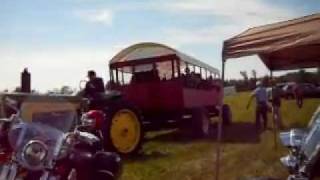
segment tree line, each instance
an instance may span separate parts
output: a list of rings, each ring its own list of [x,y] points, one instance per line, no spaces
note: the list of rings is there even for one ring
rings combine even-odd
[[[305,83],[309,83],[313,84],[317,86],[320,86],[320,66],[316,71],[312,72],[306,71],[302,69],[296,72],[292,72],[284,74],[285,75],[277,76],[273,77],[275,83],[284,83],[288,82]],[[248,72],[249,71],[240,71],[240,75],[242,76],[242,79],[234,79],[226,80],[225,83],[226,86],[235,86],[238,92],[239,91],[245,91],[254,89],[258,80],[261,81],[265,82],[266,86],[271,86],[270,81],[270,77],[266,76],[258,78],[256,70],[252,70],[251,73],[251,77]]]

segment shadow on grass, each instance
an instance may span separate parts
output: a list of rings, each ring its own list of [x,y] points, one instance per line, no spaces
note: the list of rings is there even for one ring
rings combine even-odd
[[[237,180],[281,180],[279,178],[267,177],[253,177],[249,178],[240,178]]]
[[[252,123],[243,122],[239,123],[234,123],[230,126],[226,127],[223,128],[223,137],[222,139],[224,143],[259,143],[260,141],[260,135],[257,131],[254,124]],[[165,143],[166,142],[183,143],[184,144],[189,143],[193,143],[193,142],[202,140],[204,140],[199,138],[195,138],[179,130],[174,130],[163,133],[160,133],[151,137],[146,137],[146,141],[161,142]],[[205,139],[213,142],[217,140],[217,124],[213,124],[210,128],[209,136]]]
[[[145,152],[137,154],[134,156],[126,157],[125,160],[127,162],[145,161],[152,159],[152,160],[167,157],[171,154],[167,153],[166,153],[159,151],[153,151],[151,152],[147,152],[147,153]]]
[[[182,131],[181,131],[178,129],[173,129],[175,130],[163,131],[154,133],[157,134],[146,138],[145,141],[165,143],[168,142],[181,143],[185,144],[186,143],[191,143],[195,141],[196,139],[191,137]]]
[[[224,129],[222,137],[223,142],[228,143],[259,143],[260,141],[260,133],[258,132],[254,123],[242,122],[238,122],[240,123],[234,123],[230,126],[225,128]],[[215,128],[213,133],[214,135],[215,138],[217,133],[217,128]]]

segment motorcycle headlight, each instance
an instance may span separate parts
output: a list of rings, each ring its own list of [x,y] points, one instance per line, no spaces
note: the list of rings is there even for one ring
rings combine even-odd
[[[95,119],[90,118],[86,117],[84,117],[80,120],[82,121],[82,125],[87,127],[91,127],[94,128],[96,124],[96,123]]]
[[[298,166],[298,159],[294,156],[288,155],[286,156],[281,158],[280,160],[283,165],[288,168],[289,171],[292,172],[296,171]]]
[[[101,111],[96,110],[92,110],[82,115],[81,122],[83,126],[89,127],[95,129],[101,129],[103,121],[105,117],[104,113]]]
[[[22,153],[22,158],[25,164],[30,168],[35,169],[41,166],[44,162],[48,154],[48,148],[44,143],[40,141],[34,140],[35,141],[31,141],[24,146]]]

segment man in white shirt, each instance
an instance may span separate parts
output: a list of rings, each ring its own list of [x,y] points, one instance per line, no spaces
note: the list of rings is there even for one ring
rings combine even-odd
[[[256,100],[256,125],[257,129],[260,129],[261,127],[261,117],[263,120],[263,127],[264,131],[267,127],[268,117],[267,118],[268,106],[268,94],[266,89],[263,85],[262,82],[258,81],[256,84],[256,88],[252,93],[249,100],[247,107],[247,110],[251,104],[252,99],[255,98]]]

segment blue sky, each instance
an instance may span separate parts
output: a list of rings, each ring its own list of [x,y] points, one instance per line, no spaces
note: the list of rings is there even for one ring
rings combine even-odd
[[[158,42],[174,47],[211,65],[220,68],[221,64],[220,56],[222,41],[250,27],[279,21],[319,12],[320,4],[317,0],[300,1],[295,0],[160,0],[119,1],[115,0],[54,0],[50,1],[36,0],[0,0],[0,59],[2,63],[0,74],[0,89],[12,89],[19,84],[19,73],[27,66],[33,75],[32,84],[34,88],[43,91],[64,85],[70,85],[78,88],[78,82],[85,77],[87,69],[95,69],[99,75],[107,79],[107,67],[109,59],[122,49],[135,43],[146,41]],[[267,74],[268,72],[262,63],[255,57],[248,57],[237,60],[230,60],[227,64],[227,78],[240,78],[239,71],[256,69],[260,76]]]

